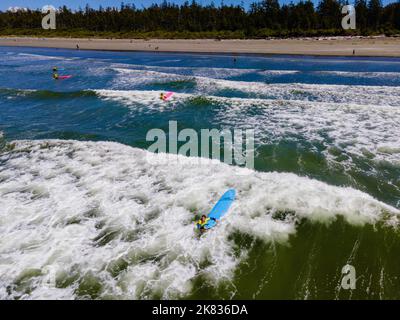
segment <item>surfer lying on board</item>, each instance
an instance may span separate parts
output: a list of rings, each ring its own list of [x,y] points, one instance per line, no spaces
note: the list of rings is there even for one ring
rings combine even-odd
[[[160,92],[160,99],[164,101],[168,101],[173,95],[175,93],[171,92],[167,92],[167,93],[162,92],[161,94]]]
[[[205,232],[206,230],[205,225],[206,227],[207,223],[212,219],[216,222],[218,221],[214,218],[210,218],[205,215],[202,215],[200,220],[196,223],[197,228],[199,229],[201,233]]]

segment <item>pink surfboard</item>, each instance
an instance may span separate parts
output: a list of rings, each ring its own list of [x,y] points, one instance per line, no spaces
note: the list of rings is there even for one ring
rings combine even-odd
[[[72,77],[72,75],[66,75],[62,76],[59,76],[58,79],[68,79]]]
[[[164,96],[164,100],[166,101],[170,99],[173,95],[175,93],[171,92],[167,92]]]

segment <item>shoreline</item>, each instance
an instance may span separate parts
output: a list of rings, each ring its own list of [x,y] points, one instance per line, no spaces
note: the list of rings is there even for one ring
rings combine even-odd
[[[400,38],[376,37],[365,38],[355,37],[337,37],[315,38],[252,40],[223,40],[205,39],[191,40],[176,39],[172,40],[162,39],[114,39],[68,38],[44,38],[22,37],[0,37],[0,46],[69,49],[84,50],[148,52],[183,53],[221,54],[284,55],[332,56],[377,57],[400,57]]]

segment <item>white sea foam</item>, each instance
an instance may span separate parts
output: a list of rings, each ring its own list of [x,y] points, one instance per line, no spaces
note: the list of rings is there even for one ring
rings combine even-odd
[[[127,86],[145,84],[151,82],[157,82],[164,81],[162,82],[181,81],[191,79],[187,76],[176,74],[172,74],[154,71],[149,70],[135,69],[114,68],[112,69],[120,75],[114,79],[114,87],[123,88]]]
[[[296,74],[301,72],[298,70],[261,70],[263,71],[258,71],[259,74],[268,75],[281,75]]]
[[[283,99],[288,100],[299,100],[340,103],[379,105],[400,106],[400,87],[386,86],[333,85],[293,83],[288,84],[286,83],[268,84],[260,82],[237,81],[220,79],[210,77],[192,76],[155,71],[143,70],[136,70],[121,68],[113,68],[121,75],[114,79],[114,88],[123,89],[131,89],[132,85],[143,84],[159,83],[175,81],[195,81],[197,92],[201,94],[215,95],[224,90],[236,91],[249,94],[251,98]],[[271,70],[267,72],[297,72],[294,70]]]
[[[400,130],[400,108],[388,106],[361,105],[355,104],[313,102],[282,100],[278,101],[272,100],[232,99],[226,109],[220,109],[216,117],[220,122],[229,127],[254,128],[256,139],[261,143],[278,143],[283,139],[296,141],[299,137],[312,144],[319,144],[327,148],[324,152],[328,160],[334,160],[344,154],[363,157],[367,155],[377,161],[386,161],[400,167],[400,155],[398,151]]]
[[[320,144],[326,148],[324,152],[328,159],[335,161],[338,156],[344,164],[342,157],[343,153],[350,155],[373,157],[375,161],[386,161],[400,167],[399,137],[400,133],[400,108],[384,105],[367,105],[311,101],[260,99],[229,98],[212,96],[206,96],[210,104],[218,105],[215,119],[224,126],[230,128],[254,128],[256,142],[260,144],[278,143],[284,139],[295,140],[299,137],[312,144]],[[138,112],[161,112],[170,111],[196,97],[196,95],[176,93],[168,104],[159,99],[160,91],[137,91],[95,90],[101,97],[118,101]]]
[[[325,154],[329,160],[334,160],[344,152],[352,155],[374,157],[375,161],[388,161],[396,166],[400,166],[400,154],[397,150],[400,124],[400,87],[385,86],[333,85],[293,83],[287,84],[268,84],[257,82],[236,81],[203,77],[191,77],[154,71],[140,72],[122,69],[121,72],[134,73],[137,78],[144,83],[177,80],[191,80],[196,82],[196,92],[192,96],[185,94],[175,94],[174,103],[198,96],[204,96],[224,107],[219,109],[218,118],[222,124],[231,127],[250,127],[256,129],[256,139],[262,143],[275,143],[285,138],[291,139],[300,135],[308,141],[320,143],[326,147]],[[157,99],[158,92],[139,93],[134,91],[102,91],[102,95],[114,99],[124,99],[126,103],[135,108],[144,101],[149,104],[149,111],[168,110],[166,105]],[[228,98],[215,96],[225,94],[224,90],[249,94],[249,99]],[[366,74],[373,76],[389,76],[387,72]],[[343,157],[339,157],[341,162],[346,163]],[[249,112],[250,109],[257,109],[257,112]],[[125,77],[123,81],[131,81]],[[140,111],[147,111],[143,107]]]
[[[335,75],[343,77],[347,77],[366,78],[387,78],[396,79],[400,78],[400,72],[361,72],[341,71],[319,71],[315,73],[334,75]]]
[[[131,108],[137,111],[145,113],[152,112],[162,112],[169,111],[173,110],[176,106],[177,102],[186,99],[193,97],[193,95],[185,94],[181,94],[175,93],[168,101],[164,101],[160,99],[160,94],[166,91],[151,91],[129,90],[131,91],[123,90],[94,90],[98,95],[107,100],[111,100],[118,101]]]
[[[211,94],[223,89],[234,90],[240,91],[252,94],[256,97],[262,98],[266,97],[272,99],[300,100],[326,102],[339,103],[347,103],[360,104],[400,106],[400,87],[380,86],[360,86],[338,85],[306,84],[299,83],[281,84],[266,84],[258,82],[233,81],[227,80],[212,80],[204,78],[197,78],[199,88]]]
[[[29,59],[30,60],[76,60],[80,58],[76,57],[70,57],[56,56],[52,56],[36,54],[23,53],[20,53],[16,54],[16,57],[20,57]]]
[[[118,63],[111,66],[114,69],[118,71],[134,72],[138,70],[146,70],[155,72],[160,73],[166,73],[174,75],[198,76],[202,77],[217,78],[215,79],[223,78],[227,78],[231,77],[238,76],[250,73],[255,73],[259,71],[259,69],[243,68],[226,68],[204,67],[162,66],[140,65],[124,64]]]
[[[166,157],[115,143],[50,140],[46,141],[17,141],[14,151],[1,155],[0,189],[0,299],[8,299],[17,296],[24,299],[54,297],[67,299],[75,297],[85,282],[101,284],[100,296],[149,299],[155,295],[164,298],[178,297],[191,291],[193,281],[199,274],[211,279],[216,284],[223,280],[230,281],[237,264],[247,255],[235,256],[230,236],[237,231],[268,241],[286,241],[289,235],[296,232],[296,221],[303,218],[313,221],[328,222],[340,215],[353,224],[375,223],[384,215],[396,220],[399,211],[374,199],[365,193],[349,188],[334,187],[321,182],[292,174],[252,172],[246,175],[238,175],[243,169],[212,161],[202,167],[192,166],[193,158],[179,157],[179,162],[159,164],[155,161],[147,161]],[[234,187],[239,193],[230,213],[219,226],[198,239],[195,235],[193,222],[195,213],[207,213],[225,189]],[[63,279],[73,279],[69,285],[55,287],[49,275],[52,271],[56,276],[56,283],[63,283]],[[274,218],[276,212],[287,213],[286,217]]]

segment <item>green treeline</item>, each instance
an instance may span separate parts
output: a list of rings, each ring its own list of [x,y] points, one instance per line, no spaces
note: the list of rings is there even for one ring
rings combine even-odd
[[[276,0],[264,0],[253,4],[246,10],[243,6],[224,5],[216,6],[214,4],[203,6],[194,1],[178,5],[166,1],[159,5],[155,4],[147,8],[137,8],[133,5],[121,4],[120,8],[102,8],[94,9],[88,6],[84,9],[73,11],[64,6],[57,12],[57,30],[42,30],[41,21],[44,15],[38,10],[34,10],[11,12],[0,12],[0,35],[25,35],[68,36],[129,37],[144,38],[148,37],[169,38],[255,38],[301,36],[340,35],[366,35],[379,34],[394,35],[400,33],[400,1],[383,6],[380,0],[355,0],[357,29],[344,31],[341,27],[342,16],[341,7],[348,3],[341,0],[322,0],[316,7],[310,0],[282,5]]]

